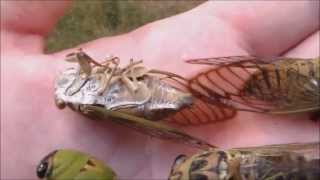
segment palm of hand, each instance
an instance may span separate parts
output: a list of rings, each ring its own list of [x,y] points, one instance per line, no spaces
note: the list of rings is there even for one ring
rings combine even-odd
[[[45,55],[40,51],[36,50],[39,45],[37,36],[31,36],[27,33],[19,34],[4,30],[3,31],[8,36],[3,40],[5,53],[1,55],[2,59],[1,114],[2,124],[1,135],[1,165],[2,177],[11,178],[35,178],[35,167],[42,156],[55,149],[62,148],[69,148],[81,150],[94,155],[111,165],[120,177],[129,178],[166,178],[173,160],[175,156],[186,151],[185,146],[152,139],[121,126],[107,122],[94,122],[68,109],[61,111],[55,107],[53,99],[53,81],[58,72],[64,70],[66,63],[58,60],[64,59],[66,51],[51,55]],[[117,37],[100,39],[82,46],[84,51],[98,59],[102,59],[110,52],[127,62],[130,58],[143,59],[147,67],[166,70],[189,77],[199,71],[202,67],[184,64],[183,59],[199,57],[227,56],[253,53],[265,55],[275,55],[285,50],[303,37],[298,37],[294,40],[288,40],[284,37],[286,32],[274,35],[275,43],[279,43],[282,47],[273,47],[265,36],[266,32],[260,32],[260,35],[253,35],[251,40],[236,27],[228,23],[228,17],[223,18],[203,15],[215,4],[208,3],[190,12],[145,26],[131,33]],[[213,144],[223,147],[243,146],[278,143],[315,141],[319,138],[318,124],[309,121],[305,115],[283,116],[272,116],[243,112],[239,112],[235,119],[199,127],[190,127],[185,130],[196,136],[206,139]],[[294,56],[319,56],[315,46],[320,46],[316,39],[320,36],[318,32],[287,53]],[[252,42],[258,43],[266,40],[265,44],[251,49]],[[19,39],[25,38],[22,46],[14,43]],[[297,30],[297,35],[304,34],[300,32]],[[209,21],[214,27],[208,25]],[[25,51],[31,49],[36,51]],[[310,34],[311,29],[306,34]]]

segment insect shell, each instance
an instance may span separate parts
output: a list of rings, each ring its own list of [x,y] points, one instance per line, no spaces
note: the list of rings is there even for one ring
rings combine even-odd
[[[58,107],[63,108],[67,105],[72,109],[81,113],[101,119],[106,119],[111,118],[113,121],[150,135],[156,137],[167,139],[191,145],[200,148],[211,148],[213,146],[206,142],[160,122],[153,122],[174,115],[179,111],[185,109],[194,104],[194,99],[192,95],[177,88],[163,81],[162,78],[176,78],[184,81],[183,78],[172,73],[156,70],[148,70],[142,65],[142,61],[135,62],[131,60],[130,64],[123,68],[119,67],[119,58],[111,58],[101,63],[95,61],[81,50],[79,52],[68,55],[66,60],[72,62],[76,62],[80,65],[78,69],[70,68],[60,74],[55,85],[55,100]]]
[[[232,57],[226,57],[188,60],[189,63],[196,64],[216,65],[217,67],[201,73],[190,80],[190,86],[194,93],[199,95],[206,99],[211,99],[212,104],[219,100],[233,104],[236,109],[257,112],[265,112],[275,114],[285,114],[303,112],[316,112],[320,110],[320,58],[306,59],[280,57],[271,59],[265,59],[256,57],[242,56],[236,56]]]
[[[56,89],[55,94],[58,107],[62,107],[66,104],[76,109],[82,104],[103,106],[107,109],[111,110],[120,111],[134,115],[144,117],[154,120],[163,118],[173,112],[188,106],[194,102],[190,93],[185,93],[165,83],[155,76],[152,76],[146,68],[140,64],[143,62],[135,62],[131,61],[127,67],[123,68],[118,68],[119,60],[116,58],[111,58],[100,64],[96,62],[81,51],[66,59],[69,61],[77,61],[80,65],[80,69],[71,68],[66,70],[59,76],[56,82]],[[95,62],[93,66],[90,65],[90,62]]]
[[[189,157],[182,155],[178,156],[173,164],[169,179],[170,180],[283,180],[287,179],[308,180],[316,180],[320,179],[320,170],[319,143],[309,143],[305,144],[292,144],[272,145],[247,148],[241,148],[226,150],[221,150],[215,149],[199,153]]]
[[[112,169],[99,160],[87,154],[72,150],[63,149],[57,150],[52,152],[42,159],[37,168],[37,175],[40,179],[53,180],[62,180],[66,179],[73,180],[89,179],[96,180],[116,180],[116,175]]]

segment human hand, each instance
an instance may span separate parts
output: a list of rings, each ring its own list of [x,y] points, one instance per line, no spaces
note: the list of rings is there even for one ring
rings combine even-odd
[[[52,27],[69,3],[8,1],[2,2],[1,57],[1,160],[1,178],[35,178],[35,168],[39,160],[46,154],[54,149],[67,148],[77,149],[94,155],[108,163],[117,173],[120,177],[134,179],[167,178],[169,174],[169,169],[176,155],[185,152],[185,146],[154,139],[109,122],[101,123],[91,121],[84,117],[67,109],[61,111],[56,108],[53,101],[54,79],[59,72],[65,69],[66,64],[63,60],[65,55],[78,49],[71,49],[49,55],[43,53],[43,38]],[[183,60],[194,58],[227,56],[252,54],[264,56],[274,56],[284,53],[288,56],[297,57],[314,57],[319,56],[319,2],[308,2],[252,2],[248,3],[238,2],[208,2],[186,13],[149,24],[130,33],[114,37],[102,38],[86,44],[81,45],[85,52],[96,59],[102,59],[110,54],[119,56],[122,62],[126,63],[130,58],[143,59],[147,67],[171,71],[189,78],[204,67],[185,64]],[[237,116],[231,120],[199,127],[190,127],[185,129],[192,134],[223,148],[255,145],[296,142],[306,142],[319,140],[319,124],[308,120],[307,115],[273,116],[244,112],[239,112]]]

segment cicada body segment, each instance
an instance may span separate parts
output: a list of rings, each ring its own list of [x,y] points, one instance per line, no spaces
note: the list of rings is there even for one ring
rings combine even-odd
[[[73,180],[87,179],[98,180],[116,180],[116,175],[112,169],[104,164],[103,162],[87,154],[78,151],[65,149],[60,149],[62,150],[57,150],[50,153],[45,157],[41,161],[37,167],[37,175],[40,179],[53,180],[62,180],[66,179]]]
[[[208,151],[204,151],[189,157],[182,155],[178,156],[173,164],[169,178],[169,180],[196,180],[200,179],[213,180],[229,180],[233,179],[246,180],[268,180],[291,179],[295,179],[316,180],[320,178],[320,170],[319,143],[308,143],[304,144],[293,144],[273,145],[225,150],[214,149]]]
[[[319,58],[309,59],[287,58],[283,57],[275,58],[271,62],[261,58],[241,56],[227,57],[189,60],[188,62],[194,64],[202,64],[216,66],[199,74],[189,81],[189,86],[192,90],[193,94],[214,104],[221,102],[232,106],[239,110],[270,113],[276,114],[284,114],[300,112],[311,112],[320,110],[320,75]]]

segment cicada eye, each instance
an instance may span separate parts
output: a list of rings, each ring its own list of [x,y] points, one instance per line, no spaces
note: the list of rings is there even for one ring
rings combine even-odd
[[[66,104],[62,99],[56,98],[55,99],[55,103],[58,108],[61,109],[65,108]]]
[[[37,176],[41,179],[47,177],[50,173],[52,169],[51,164],[52,158],[57,151],[58,150],[54,151],[50,153],[42,159],[40,163],[37,167],[36,174],[37,172]]]
[[[186,155],[182,154],[181,154],[177,156],[174,162],[174,166],[176,166],[182,164],[186,159],[187,158]]]
[[[42,162],[38,165],[37,170],[37,176],[42,179],[42,178],[46,177],[46,176],[48,169],[49,163],[47,162]]]

